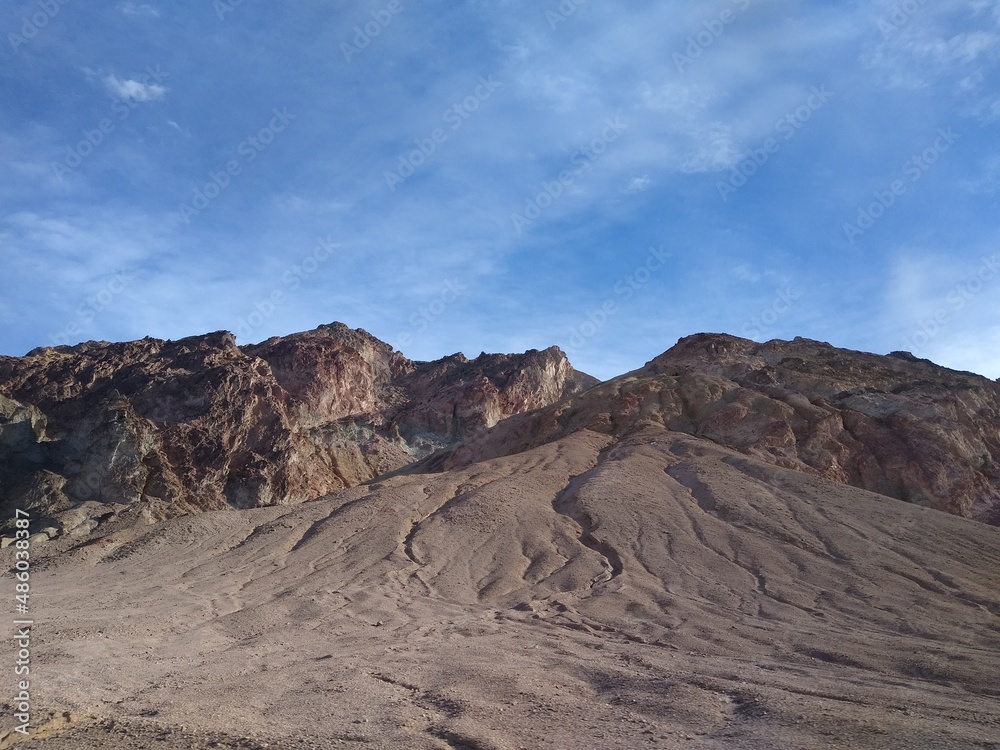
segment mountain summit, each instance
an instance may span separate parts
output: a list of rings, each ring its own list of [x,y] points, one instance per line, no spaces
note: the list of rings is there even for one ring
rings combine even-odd
[[[335,324],[241,348],[225,331],[177,341],[94,342],[0,360],[0,464],[7,515],[28,525],[5,536],[0,558],[20,567],[30,547],[30,613],[44,638],[31,639],[32,741],[0,726],[0,746],[47,750],[220,747],[284,750],[349,746],[380,748],[663,748],[693,750],[796,748],[879,750],[902,747],[981,750],[997,747],[996,674],[1000,671],[999,384],[898,353],[879,357],[802,339],[761,343],[713,333],[687,337],[640,369],[603,383],[576,372],[559,349],[415,362],[364,332]]]
[[[663,748],[693,750],[788,748],[985,750],[998,747],[996,674],[1000,671],[1000,531],[997,527],[1000,385],[899,353],[879,357],[802,339],[759,343],[720,334],[692,335],[636,371],[600,384],[574,370],[559,349],[414,362],[366,333],[336,324],[242,348],[225,332],[171,342],[91,343],[0,360],[0,455],[7,506],[27,507],[29,532],[0,552],[10,566],[30,547],[30,613],[44,638],[31,639],[34,740],[0,729],[0,746],[47,750],[220,747],[284,750],[346,746],[381,748]]]
[[[699,334],[681,339],[675,346],[641,368],[535,412],[507,420],[493,430],[423,461],[415,467],[453,468],[472,461],[534,447],[583,429],[622,438],[649,425],[702,439],[769,464],[996,525],[1000,522],[1000,383],[969,373],[950,370],[900,351],[884,356],[835,348],[826,343],[802,339],[761,343],[722,334]]]
[[[338,323],[241,347],[227,331],[173,341],[89,342],[72,347],[39,348],[22,357],[0,357],[0,504],[30,508],[52,533],[89,535],[104,518],[146,522],[196,511],[292,504],[320,497],[394,471],[437,470],[541,445],[581,429],[620,436],[649,423],[704,439],[774,465],[993,524],[1000,523],[1000,386],[988,379],[943,368],[903,353],[881,356],[850,351],[803,339],[759,343],[722,334],[690,335],[637,371],[603,383],[575,370],[558,347],[516,355],[483,354],[471,361],[460,353],[432,362],[415,362],[362,330]]]
[[[483,354],[471,361],[460,353],[434,362],[414,362],[366,332],[338,323],[240,348],[226,331],[172,341],[150,339],[117,344],[104,342],[36,349],[23,358],[0,356],[0,508],[27,507],[67,532],[89,533],[99,517],[144,514],[147,520],[195,511],[297,503],[364,482],[470,436],[514,414],[542,407],[595,384],[597,380],[574,370],[558,347],[516,355]],[[74,512],[57,520],[54,514]]]

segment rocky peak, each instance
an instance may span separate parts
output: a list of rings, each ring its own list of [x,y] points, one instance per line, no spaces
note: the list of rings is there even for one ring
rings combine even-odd
[[[321,496],[399,468],[436,449],[468,437],[512,415],[552,403],[597,381],[576,372],[558,349],[514,355],[485,354],[471,361],[459,353],[435,362],[415,363],[367,332],[337,323],[239,348],[226,330],[169,342],[157,339],[36,349],[24,357],[0,358],[0,503],[30,502],[38,513],[71,514],[81,528],[107,504],[145,507],[145,518],[199,510],[299,502]],[[89,503],[93,514],[76,512]]]
[[[701,438],[773,464],[988,523],[1000,524],[1000,383],[909,357],[878,355],[836,348],[826,343],[801,338],[761,343],[722,334],[690,335],[639,370],[601,384],[568,400],[507,421],[491,432],[425,461],[414,470],[449,468],[534,447],[584,428],[621,437],[640,432],[651,424]]]
[[[403,381],[408,392],[420,394],[395,416],[403,433],[407,430],[453,436],[457,440],[493,426],[509,416],[542,407],[590,387],[599,381],[573,369],[564,353],[556,346],[543,351],[530,350],[521,355],[481,353],[474,361],[454,356],[435,362],[419,364]]]
[[[406,357],[362,329],[352,330],[342,323],[333,323],[302,333],[284,337],[273,337],[259,344],[244,346],[243,350],[247,355],[265,360],[280,386],[301,403],[303,417],[312,421],[332,420],[376,411],[398,400],[399,395],[392,385],[393,380],[412,371],[414,366]]]

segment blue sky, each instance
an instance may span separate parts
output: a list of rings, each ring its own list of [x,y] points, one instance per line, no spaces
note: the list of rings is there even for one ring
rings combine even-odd
[[[265,3],[248,0],[176,0],[169,2],[10,1],[0,10],[0,257],[0,353],[19,355],[36,346],[95,339],[174,338],[228,328],[243,344],[337,320],[366,329],[416,359],[561,346],[576,366],[603,379],[635,368],[692,332],[717,331],[763,340],[803,336],[876,353],[903,349],[952,367],[1000,378],[1000,4],[997,0],[633,2],[484,0]]]

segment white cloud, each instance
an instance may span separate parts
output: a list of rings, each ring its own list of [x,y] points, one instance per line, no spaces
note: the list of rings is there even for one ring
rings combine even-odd
[[[643,175],[638,177],[634,177],[630,180],[625,192],[630,193],[638,193],[643,192],[649,188],[652,183],[651,178],[647,175]]]
[[[984,30],[982,20],[968,21],[979,15],[986,5],[982,3],[969,3],[965,6],[973,11],[963,21],[956,21],[954,6],[963,3],[924,6],[916,17],[906,17],[900,25],[898,20],[889,24],[891,32],[862,55],[862,61],[879,76],[882,83],[889,87],[915,90],[950,81],[966,95],[976,95],[988,73],[1000,59],[1000,35],[993,31]]]
[[[705,109],[718,98],[714,90],[709,86],[694,84],[684,84],[668,83],[655,88],[644,82],[639,89],[639,95],[645,105],[651,109],[680,112],[688,114]]]
[[[740,280],[752,283],[757,283],[766,276],[773,275],[769,272],[761,272],[754,269],[748,263],[744,263],[737,266],[732,269],[733,274]]]
[[[137,4],[130,2],[125,2],[119,6],[119,10],[126,15],[131,16],[160,17],[159,11],[149,4]]]
[[[689,173],[712,172],[734,167],[740,159],[740,147],[734,135],[732,126],[721,121],[707,124],[699,130],[689,134],[693,141],[688,158],[682,166],[682,171]]]
[[[968,64],[974,62],[985,53],[994,53],[988,56],[994,56],[997,48],[998,35],[991,33],[979,31],[959,34],[945,40],[922,40],[909,43],[905,46],[914,56],[931,58],[943,66],[949,66],[957,63]]]
[[[983,159],[978,166],[978,174],[959,182],[960,186],[971,193],[978,195],[996,195],[1000,190],[1000,156],[994,155]],[[1000,117],[1000,98],[996,103],[996,114]]]
[[[545,100],[555,112],[569,112],[575,109],[580,99],[592,93],[589,85],[581,78],[560,73],[545,72],[529,69],[522,73],[518,82],[521,89],[528,97]]]
[[[166,87],[155,83],[145,83],[132,79],[121,79],[111,73],[103,79],[106,86],[114,95],[122,99],[129,99],[139,102],[162,100],[167,91]]]
[[[253,336],[287,333],[339,318],[388,339],[409,331],[408,356],[434,358],[459,349],[501,351],[566,342],[577,318],[609,294],[561,256],[598,263],[618,226],[663,238],[677,254],[677,268],[660,275],[572,359],[596,374],[614,375],[658,354],[679,336],[698,330],[743,330],[792,279],[814,284],[765,337],[800,334],[879,351],[896,349],[942,306],[952,317],[933,345],[976,346],[975,327],[996,329],[990,288],[958,310],[949,307],[948,293],[976,269],[979,198],[1000,191],[989,128],[962,127],[963,147],[904,197],[864,240],[865,256],[821,275],[808,270],[846,251],[827,230],[854,216],[856,197],[884,186],[925,133],[974,112],[981,122],[1000,116],[990,38],[997,4],[979,2],[980,16],[970,24],[967,2],[927,3],[883,44],[870,5],[756,2],[680,72],[673,59],[733,0],[699,4],[643,3],[626,13],[604,4],[576,3],[578,12],[552,30],[543,9],[521,0],[479,0],[450,15],[447,2],[414,6],[371,44],[362,65],[327,67],[331,39],[295,25],[296,43],[325,75],[301,77],[290,90],[286,48],[279,34],[253,54],[274,76],[259,76],[253,66],[224,67],[226,81],[218,80],[211,56],[238,50],[242,25],[216,29],[224,44],[175,63],[188,108],[184,117],[139,111],[77,178],[53,185],[51,163],[107,113],[108,102],[89,96],[92,109],[64,108],[64,119],[0,137],[3,167],[17,179],[0,192],[12,207],[41,215],[16,219],[0,252],[18,258],[18,296],[4,299],[11,316],[36,305],[37,320],[0,319],[16,346],[42,343],[115,268],[149,268],[149,274],[95,321],[86,336],[181,335],[236,326],[275,288],[288,298]],[[190,227],[173,227],[174,205],[224,159],[205,155],[218,127],[242,129],[291,95],[309,99],[291,139],[259,161]],[[761,169],[736,202],[723,203],[712,185],[776,133],[776,120],[804,104],[811,85],[832,87],[834,100]],[[444,109],[474,93],[479,75],[495,75],[500,88],[438,146],[407,183],[391,193],[382,176],[441,123]],[[510,219],[599,137],[609,116],[628,127],[564,187],[522,238]],[[184,46],[172,25],[137,23],[155,0],[115,1],[104,10],[136,30],[108,60],[141,59],[150,44]],[[135,103],[164,99],[168,91],[132,68],[84,70],[91,85]],[[281,275],[307,253],[318,237],[331,237],[339,251],[291,294]],[[895,305],[886,299],[887,254],[914,238],[934,237],[940,246],[897,272]],[[453,277],[470,288],[419,336],[409,321]],[[414,51],[426,45],[429,31],[453,36],[440,57],[414,67]],[[925,89],[882,96],[886,80],[895,74]],[[87,223],[104,205],[141,221]],[[526,277],[561,294],[557,304],[541,304],[550,295],[523,291]],[[662,316],[662,298],[683,298],[680,315]],[[881,55],[875,70],[856,64],[865,47]],[[332,47],[351,37],[352,17],[337,29]],[[52,289],[52,305],[32,301]],[[468,12],[500,5],[509,13]],[[897,1],[881,1],[883,16]]]

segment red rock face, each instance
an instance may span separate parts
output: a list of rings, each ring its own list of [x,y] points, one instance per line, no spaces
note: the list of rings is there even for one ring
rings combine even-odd
[[[194,511],[303,502],[401,467],[439,447],[458,441],[511,415],[549,404],[596,381],[574,371],[558,348],[518,355],[484,355],[471,362],[459,355],[432,363],[414,363],[367,333],[338,324],[241,348],[227,331],[170,342],[151,339],[118,344],[94,343],[36,350],[21,358],[0,357],[0,499],[6,507],[14,503],[54,516],[83,504],[123,503],[144,506],[153,518]]]
[[[854,352],[803,339],[759,343],[724,335],[701,334],[680,340],[677,345],[639,370],[600,385],[579,396],[505,422],[489,433],[419,464],[415,469],[450,468],[539,445],[583,428],[621,436],[652,422],[677,432],[701,437],[776,465],[1000,526],[1000,384],[985,378],[943,368],[903,353],[883,356]]]
[[[760,345],[729,337],[696,336],[686,339],[647,366],[650,373],[709,369],[741,389],[699,426],[707,437],[778,463],[900,499],[993,523],[1000,521],[1000,385],[985,378],[943,368],[903,353],[881,356],[851,352],[804,339]],[[738,429],[731,421],[742,412],[745,416]]]
[[[0,501],[30,507],[57,520],[71,516],[80,524],[106,513],[107,504],[125,504],[148,519],[201,510],[303,502],[405,467],[414,472],[450,468],[540,445],[584,428],[621,437],[652,423],[715,442],[777,465],[989,523],[1000,525],[1000,385],[984,378],[943,368],[905,354],[882,356],[853,352],[802,339],[762,344],[729,336],[704,334],[688,337],[641,369],[603,384],[575,371],[557,347],[518,355],[484,354],[471,361],[459,353],[434,362],[414,362],[363,331],[337,324],[240,348],[225,331],[172,342],[149,339],[119,344],[95,343],[35,351],[23,358],[0,358]]]
[[[361,330],[355,332],[339,322],[316,330],[285,337],[275,337],[259,344],[243,347],[247,354],[265,360],[279,385],[301,404],[302,417],[322,422],[378,411],[395,402],[405,401],[405,394],[392,384],[395,380],[413,371],[415,365],[390,346]]]

